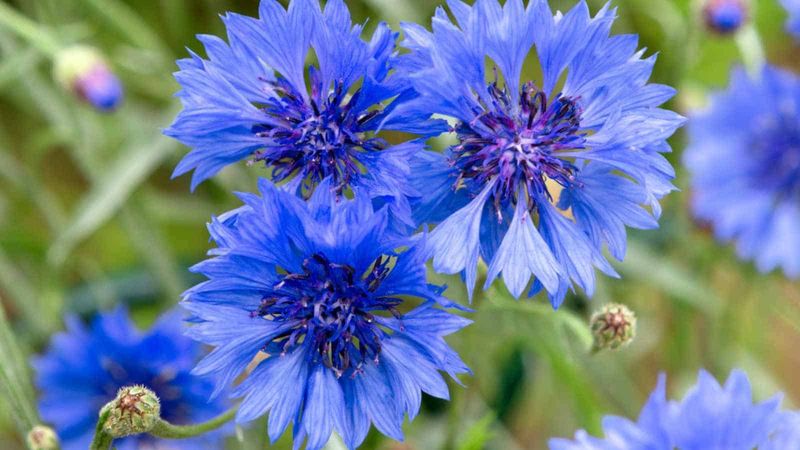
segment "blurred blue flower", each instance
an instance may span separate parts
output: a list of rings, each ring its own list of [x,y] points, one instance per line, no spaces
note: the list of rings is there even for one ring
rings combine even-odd
[[[736,240],[738,254],[744,259],[754,259],[759,270],[765,272],[781,267],[788,277],[800,276],[800,134],[800,80],[796,75],[766,65],[756,79],[749,77],[744,70],[735,70],[728,90],[711,96],[709,107],[695,116],[689,125],[689,143],[683,159],[692,176],[693,208],[697,218],[711,222],[719,240]]]
[[[75,316],[66,317],[66,332],[55,335],[47,352],[33,361],[36,384],[42,395],[39,404],[39,410],[44,421],[55,428],[65,450],[84,450],[88,448],[94,432],[99,410],[108,402],[114,399],[119,388],[136,384],[145,385],[160,397],[162,418],[176,424],[188,424],[207,420],[224,411],[230,402],[220,400],[208,402],[214,386],[212,382],[189,373],[202,354],[202,346],[183,335],[184,331],[180,314],[176,311],[163,315],[146,334],[136,329],[124,307],[110,312],[99,314],[88,328]],[[121,450],[144,448],[177,449],[219,449],[222,434],[218,431],[196,438],[181,440],[158,440],[148,435],[141,435],[115,440],[115,447]]]
[[[747,18],[747,6],[743,0],[708,0],[705,5],[703,10],[705,21],[708,27],[718,33],[725,34],[732,33],[738,30]]]
[[[412,51],[397,64],[419,94],[407,107],[452,118],[457,142],[443,154],[423,152],[412,166],[411,177],[416,188],[425,194],[416,206],[415,217],[422,222],[439,223],[430,238],[434,251],[434,268],[441,273],[463,273],[471,296],[479,257],[489,265],[485,288],[501,275],[513,296],[520,297],[532,277],[537,278],[529,294],[545,289],[556,307],[574,283],[591,296],[594,289],[594,266],[611,276],[617,276],[600,251],[605,244],[616,259],[623,259],[626,247],[626,227],[656,228],[660,210],[658,199],[674,189],[671,183],[675,171],[660,153],[671,151],[665,140],[685,121],[675,113],[657,108],[676,93],[671,87],[647,83],[656,57],[643,58],[635,35],[608,36],[616,13],[606,5],[593,19],[584,1],[565,14],[553,14],[545,0],[531,0],[525,8],[521,0],[509,0],[502,7],[497,0],[476,0],[474,7],[458,0],[447,1],[455,24],[442,7],[437,10],[430,32],[416,24],[405,24],[405,46]],[[531,53],[539,60],[524,73],[541,73],[540,85],[530,81],[521,84],[524,62]],[[486,58],[495,65],[494,81],[487,83]]]
[[[440,398],[449,398],[448,388],[439,371],[453,376],[470,371],[442,338],[466,326],[469,321],[435,306],[453,306],[442,294],[443,288],[426,282],[424,234],[408,242],[386,239],[387,215],[385,207],[376,212],[367,198],[357,195],[353,201],[335,197],[326,178],[307,203],[264,179],[259,182],[260,195],[239,194],[245,206],[212,221],[209,230],[218,247],[210,253],[213,257],[192,268],[209,279],[186,292],[183,305],[195,315],[189,335],[217,348],[196,367],[195,374],[218,374],[217,392],[247,371],[247,378],[236,387],[233,395],[244,398],[236,420],[244,423],[269,413],[268,435],[274,442],[292,421],[296,449],[306,443],[308,449],[321,449],[335,429],[349,448],[356,448],[364,439],[372,423],[383,435],[402,440],[401,426],[406,413],[411,419],[418,413],[422,392]],[[256,361],[257,365],[249,372],[245,369]]]
[[[307,197],[322,179],[330,177],[337,194],[349,189],[366,189],[377,204],[389,203],[391,216],[410,228],[414,226],[407,197],[415,195],[404,182],[409,170],[407,159],[425,145],[415,140],[392,146],[377,134],[382,130],[425,132],[435,124],[427,116],[402,107],[404,100],[414,95],[393,73],[397,35],[384,23],[379,23],[369,43],[361,39],[362,25],[352,25],[348,8],[342,0],[330,0],[322,13],[318,0],[293,0],[286,11],[277,0],[261,0],[259,19],[229,13],[222,17],[228,32],[228,43],[214,36],[198,35],[205,48],[208,60],[196,55],[178,62],[180,69],[175,75],[182,88],[179,93],[184,109],[165,132],[193,149],[176,167],[175,176],[194,170],[191,189],[227,165],[246,159],[266,166],[273,182],[285,181]],[[318,65],[304,66],[311,49]],[[306,89],[306,73],[310,88]]]
[[[735,369],[723,387],[706,371],[700,372],[697,384],[689,391],[681,402],[665,400],[665,377],[661,375],[657,387],[641,412],[637,422],[615,416],[606,416],[603,420],[604,439],[590,436],[583,430],[577,432],[574,441],[563,439],[551,439],[550,450],[696,450],[720,450],[785,449],[796,448],[800,442],[797,438],[797,414],[779,411],[780,394],[762,403],[753,404],[750,383],[745,373]]]
[[[786,26],[787,30],[796,37],[800,39],[800,0],[781,0],[782,4],[787,11],[789,16]]]

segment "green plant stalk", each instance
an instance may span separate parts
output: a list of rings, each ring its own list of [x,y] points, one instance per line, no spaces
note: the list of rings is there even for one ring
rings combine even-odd
[[[110,414],[109,403],[101,409],[96,427],[94,436],[89,448],[91,450],[108,450],[113,442],[113,437],[108,434],[104,431],[104,425]]]
[[[205,422],[192,425],[174,425],[160,418],[155,426],[149,433],[154,436],[167,439],[182,439],[197,436],[216,429],[220,427],[234,418],[239,406],[232,408],[225,412]]]
[[[0,392],[7,405],[14,412],[13,416],[17,425],[20,435],[25,436],[30,429],[38,423],[33,390],[29,382],[26,363],[9,323],[5,315],[5,311],[0,306],[0,359],[2,363],[0,367]]]
[[[758,32],[753,24],[749,24],[742,29],[736,36],[736,42],[743,61],[746,68],[752,77],[758,77],[765,62],[765,52]]]
[[[13,32],[47,55],[53,57],[62,47],[56,39],[47,31],[41,26],[5,3],[0,2],[0,26]]]

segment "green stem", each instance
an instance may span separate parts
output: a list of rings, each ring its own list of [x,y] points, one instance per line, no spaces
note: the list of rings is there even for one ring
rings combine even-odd
[[[61,49],[61,45],[51,34],[38,24],[5,3],[0,2],[0,26],[8,29],[27,41],[42,52],[52,57]]]
[[[758,77],[765,62],[765,52],[759,35],[754,25],[750,24],[746,26],[737,34],[735,39],[745,66],[751,76]]]
[[[169,439],[181,439],[200,435],[218,428],[228,422],[235,417],[238,407],[234,407],[212,419],[202,423],[191,425],[175,425],[161,419],[157,421],[155,426],[149,433],[154,436]]]
[[[94,436],[89,449],[92,450],[107,450],[110,448],[114,438],[112,437],[104,431],[104,425],[110,414],[110,408],[105,407],[101,410],[96,427]]]

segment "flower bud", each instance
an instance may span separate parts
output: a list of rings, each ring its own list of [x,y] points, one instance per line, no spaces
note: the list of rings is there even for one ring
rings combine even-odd
[[[615,303],[609,303],[591,317],[590,323],[592,332],[594,337],[594,351],[598,351],[605,348],[615,349],[632,341],[635,335],[636,319],[634,313],[624,305]]]
[[[748,11],[744,0],[707,0],[703,10],[704,19],[708,28],[717,33],[722,34],[730,34],[736,32],[747,19]]]
[[[128,386],[120,389],[115,399],[104,407],[109,413],[103,428],[106,433],[115,438],[149,432],[155,425],[160,418],[160,405],[158,397],[150,390],[143,386]]]
[[[29,448],[33,450],[57,450],[59,447],[59,443],[58,438],[54,430],[46,426],[40,425],[35,425],[29,432],[26,439]]]
[[[121,82],[111,70],[105,59],[97,49],[88,46],[76,45],[60,51],[55,60],[54,75],[59,84],[65,89],[70,91],[100,111],[109,112],[117,108],[123,99],[123,90]]]

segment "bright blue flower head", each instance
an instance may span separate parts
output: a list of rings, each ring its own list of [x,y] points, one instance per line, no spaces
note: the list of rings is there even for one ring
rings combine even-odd
[[[292,421],[296,449],[306,443],[308,449],[321,449],[335,429],[350,449],[362,443],[372,423],[382,434],[402,440],[401,425],[406,414],[412,419],[420,408],[421,392],[448,399],[448,388],[439,371],[455,376],[469,370],[442,338],[464,327],[469,321],[439,308],[452,303],[441,295],[444,288],[426,283],[424,237],[401,242],[386,239],[387,215],[385,207],[375,213],[369,200],[357,195],[353,201],[335,197],[326,179],[306,202],[263,179],[258,183],[261,195],[239,194],[245,206],[212,221],[209,230],[218,247],[210,253],[214,256],[192,268],[209,279],[186,292],[183,305],[196,316],[188,332],[193,338],[217,348],[196,367],[195,374],[219,374],[218,391],[228,385],[254,361],[259,361],[233,394],[244,398],[236,420],[244,423],[269,413],[268,435],[274,442]]]
[[[200,35],[208,60],[196,55],[178,62],[180,69],[175,75],[182,88],[178,95],[185,108],[165,132],[193,149],[175,169],[175,176],[194,170],[192,188],[227,165],[246,159],[253,163],[264,163],[273,182],[286,182],[307,197],[322,180],[329,177],[337,194],[352,189],[367,190],[375,202],[383,204],[392,199],[390,213],[408,227],[414,226],[407,198],[415,193],[403,182],[409,171],[407,158],[424,147],[417,140],[393,146],[377,135],[382,129],[426,133],[435,125],[426,116],[403,107],[404,100],[415,95],[393,75],[397,36],[384,22],[379,25],[368,43],[361,39],[362,25],[352,25],[348,9],[342,0],[330,0],[321,12],[318,0],[293,0],[286,11],[277,0],[261,0],[259,19],[229,13],[223,17],[228,33],[228,43],[214,36]],[[318,63],[307,67],[306,62],[312,49]]]
[[[706,24],[711,29],[721,34],[728,34],[737,31],[745,21],[748,13],[747,6],[743,0],[708,0],[704,7],[703,11]]]
[[[224,411],[228,405],[227,400],[208,401],[213,389],[213,382],[190,374],[202,353],[202,346],[183,335],[185,331],[179,314],[173,311],[161,317],[148,332],[143,333],[136,329],[124,307],[98,315],[88,328],[74,315],[66,319],[67,331],[53,337],[49,350],[32,362],[36,372],[36,384],[41,393],[39,408],[43,420],[55,428],[65,450],[86,450],[94,433],[99,409],[115,398],[118,388],[137,384],[147,386],[160,397],[162,418],[176,424],[189,424],[207,420]],[[220,446],[221,433],[215,432],[201,437],[183,440],[155,441],[151,436],[141,435],[115,440],[115,447],[121,450],[144,448],[158,444],[158,448],[181,449],[214,449]]]
[[[789,16],[786,26],[787,30],[796,37],[800,39],[800,0],[781,0],[782,4],[787,11]]]
[[[447,2],[455,23],[441,7],[432,21],[432,33],[415,24],[405,24],[407,55],[400,66],[420,95],[409,106],[450,118],[457,143],[442,154],[423,152],[412,169],[412,180],[423,196],[416,209],[417,220],[439,224],[430,237],[434,252],[434,269],[444,273],[464,273],[471,294],[480,257],[489,265],[487,287],[500,274],[513,295],[519,298],[532,277],[536,278],[531,295],[544,287],[557,307],[573,283],[591,295],[594,288],[594,266],[611,276],[616,274],[600,252],[604,243],[616,259],[624,258],[627,227],[657,228],[658,199],[672,190],[673,169],[661,154],[670,150],[665,140],[684,122],[677,114],[657,108],[676,93],[671,87],[647,83],[656,57],[643,59],[635,35],[609,36],[615,13],[606,6],[593,18],[582,1],[566,14],[553,14],[545,0],[531,0],[525,8],[521,0],[508,0],[503,7],[497,0],[477,0],[474,6],[455,0]]]
[[[757,405],[752,402],[751,387],[746,375],[740,371],[733,371],[723,388],[706,371],[701,371],[697,383],[680,402],[665,400],[665,377],[660,377],[658,385],[640,414],[637,422],[614,416],[606,416],[603,420],[604,438],[591,437],[583,430],[576,433],[574,441],[563,439],[551,439],[550,450],[749,450],[756,448],[763,450],[798,448],[797,413],[779,411],[780,395]]]
[[[722,240],[735,240],[738,252],[742,258],[755,260],[758,269],[764,272],[781,267],[788,277],[800,277],[800,132],[800,79],[795,75],[767,66],[762,70],[758,79],[752,79],[742,70],[733,71],[730,89],[712,96],[709,107],[695,116],[689,126],[689,144],[683,157],[692,177],[693,210],[698,218],[711,222],[717,237]]]

